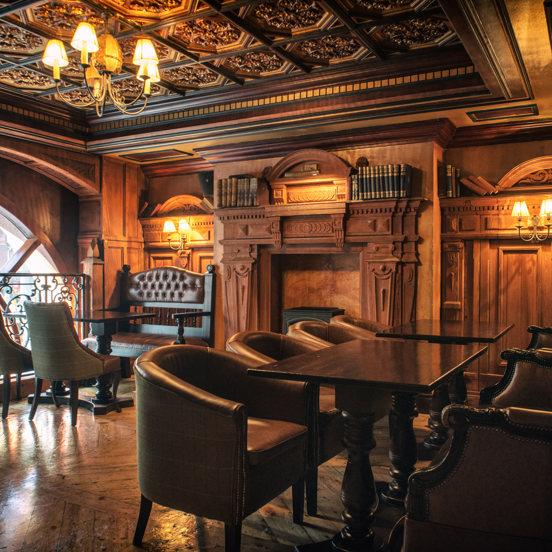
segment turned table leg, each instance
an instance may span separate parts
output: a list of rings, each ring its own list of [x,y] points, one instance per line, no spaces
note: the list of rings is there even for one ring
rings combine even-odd
[[[431,431],[430,435],[424,440],[424,447],[431,450],[438,450],[446,440],[449,433],[442,423],[441,412],[450,403],[448,386],[442,385],[433,391],[433,392],[430,404],[430,409],[428,425]]]
[[[392,466],[389,472],[392,478],[386,490],[382,493],[382,497],[390,504],[403,505],[407,493],[409,476],[414,471],[417,458],[417,445],[413,425],[413,420],[418,414],[415,407],[416,395],[405,393],[394,393],[392,397],[392,406],[389,417],[390,451],[389,455]]]

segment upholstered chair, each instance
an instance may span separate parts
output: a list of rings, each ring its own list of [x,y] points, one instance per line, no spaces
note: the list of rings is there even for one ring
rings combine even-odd
[[[375,333],[389,329],[388,325],[378,322],[366,319],[344,315],[336,315],[330,319],[330,324],[337,325],[352,329],[358,328]]]
[[[357,339],[376,339],[375,331],[369,331],[360,327],[326,323],[322,321],[299,321],[289,326],[287,334],[288,335],[320,347],[325,347]]]
[[[142,541],[153,502],[188,513],[225,522],[226,552],[234,552],[240,549],[242,520],[292,486],[294,521],[302,522],[303,496],[309,417],[314,399],[314,388],[308,383],[276,380],[248,375],[247,370],[259,364],[237,354],[195,345],[174,345],[155,349],[142,354],[135,362],[138,465],[138,477],[141,494],[141,507],[133,541],[138,547]]]
[[[8,413],[10,397],[10,379],[12,374],[20,375],[23,372],[33,370],[31,354],[29,350],[12,340],[4,324],[4,318],[0,313],[0,372],[3,377],[2,416],[3,420],[7,417]]]
[[[71,422],[72,426],[76,426],[78,402],[78,385],[80,381],[110,374],[113,374],[113,397],[116,402],[118,385],[120,378],[120,363],[117,357],[97,354],[80,343],[69,307],[64,303],[44,303],[28,301],[24,303],[27,316],[33,365],[35,373],[35,392],[29,416],[30,421],[34,418],[42,390],[43,380],[58,381],[65,381],[69,383],[70,390]],[[59,406],[55,394],[55,386],[51,386],[54,405]]]
[[[480,402],[481,406],[492,405],[500,408],[511,407],[509,406],[545,410],[552,410],[552,349],[546,348],[538,349],[509,349],[501,352],[501,358],[507,361],[507,365],[504,375],[496,385],[483,389],[480,393]]]
[[[445,550],[449,552],[485,552],[492,551],[509,552],[520,551],[543,552],[552,550],[552,539],[550,531],[550,511],[552,492],[552,412],[516,408],[479,410],[459,405],[450,405],[443,410],[443,423],[452,430],[451,444],[443,458],[429,467],[415,472],[410,476],[406,501],[407,509],[406,518],[392,530],[388,549],[392,551],[415,552]]]
[[[336,455],[344,449],[343,438],[343,423],[341,413],[335,406],[335,391],[333,387],[320,385],[313,418],[315,425],[310,428],[308,466],[306,477],[306,492],[307,514],[316,516],[317,510],[317,492],[318,466]],[[300,354],[320,349],[319,345],[276,333],[263,331],[250,331],[248,332],[239,332],[227,340],[226,349],[244,356],[254,361],[259,365],[281,360]]]

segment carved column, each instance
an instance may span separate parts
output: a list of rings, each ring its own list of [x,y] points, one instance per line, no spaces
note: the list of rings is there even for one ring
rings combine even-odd
[[[256,292],[257,287],[253,277],[255,263],[257,259],[257,246],[249,244],[242,244],[232,247],[225,246],[222,262],[223,295],[225,326],[225,338],[227,339],[235,333],[252,329],[250,313],[254,307],[252,300],[257,301]]]

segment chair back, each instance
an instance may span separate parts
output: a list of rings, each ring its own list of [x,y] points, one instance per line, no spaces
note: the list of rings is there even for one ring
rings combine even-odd
[[[288,330],[288,335],[317,345],[321,348],[357,339],[376,339],[375,333],[355,327],[346,327],[342,325],[332,324],[320,321],[301,321],[291,325]]]
[[[413,473],[409,480],[404,546],[404,552],[420,552],[430,550],[444,550],[458,552],[468,549],[475,552],[498,550],[511,552],[519,550],[550,550],[550,502],[552,491],[552,413],[518,408],[476,410],[465,406],[453,405],[443,410],[443,420],[446,426],[452,429],[452,439],[445,457],[430,467]]]
[[[261,364],[277,361],[307,352],[319,349],[319,347],[315,345],[296,338],[272,332],[264,331],[247,331],[237,333],[228,339],[226,345],[227,350],[247,357],[256,360]]]
[[[54,303],[32,302],[26,301],[24,305],[27,316],[33,365],[36,377],[41,379],[58,380],[70,380],[74,381],[88,379],[96,376],[103,372],[103,360],[80,343],[69,307],[64,302]]]
[[[10,336],[5,326],[4,318],[0,313],[0,374],[7,376],[14,374],[22,373],[23,371],[32,370],[31,354],[29,350],[13,341]]]
[[[330,324],[340,325],[352,329],[358,328],[375,333],[389,329],[389,325],[378,322],[361,318],[344,315],[336,315],[330,319]]]

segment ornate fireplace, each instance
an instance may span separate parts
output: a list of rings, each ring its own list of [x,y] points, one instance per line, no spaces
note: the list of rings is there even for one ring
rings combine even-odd
[[[344,255],[355,258],[358,274],[358,282],[352,300],[357,307],[355,315],[388,324],[412,320],[415,310],[417,247],[417,217],[422,199],[418,198],[384,199],[367,201],[343,201],[343,190],[349,193],[349,183],[343,184],[344,174],[348,175],[352,169],[335,155],[317,150],[305,150],[289,156],[264,173],[267,179],[265,194],[259,186],[259,198],[265,198],[266,204],[255,207],[220,209],[216,213],[223,225],[222,282],[226,338],[239,331],[255,329],[282,331],[281,275],[280,270],[282,255]],[[313,192],[322,181],[328,202],[297,202],[317,196]],[[311,168],[315,163],[317,174],[307,177],[299,184],[295,176],[306,163]],[[305,306],[325,306],[303,304],[299,293],[298,304],[286,304],[286,308]],[[334,307],[331,290],[321,290]],[[293,175],[290,185],[284,186],[286,173]]]

